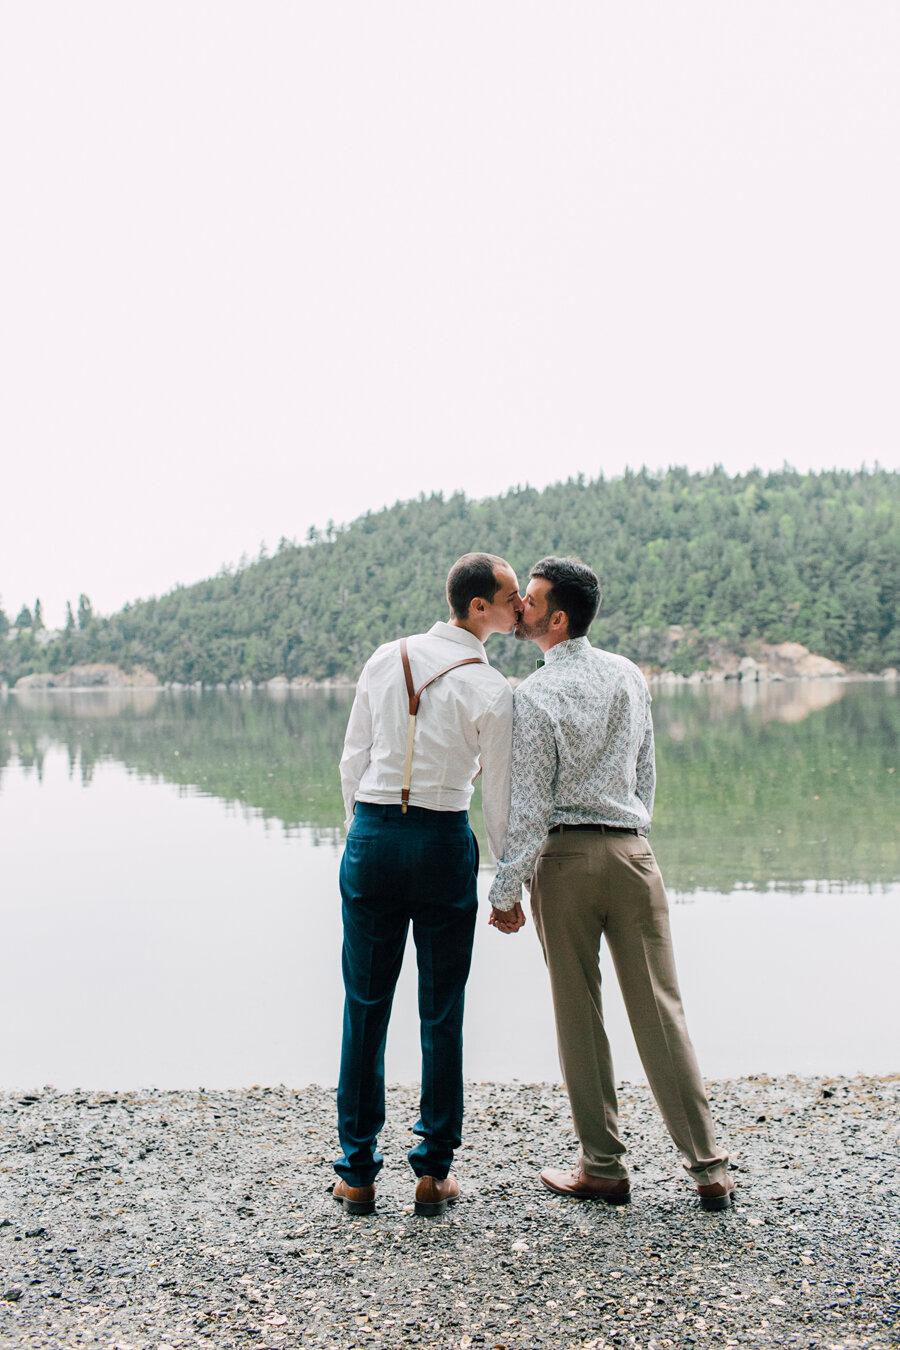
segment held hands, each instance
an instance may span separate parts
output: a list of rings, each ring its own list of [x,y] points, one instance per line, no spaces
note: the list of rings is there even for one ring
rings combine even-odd
[[[525,925],[526,919],[520,901],[516,903],[511,910],[499,910],[493,906],[488,922],[504,934],[515,933]]]

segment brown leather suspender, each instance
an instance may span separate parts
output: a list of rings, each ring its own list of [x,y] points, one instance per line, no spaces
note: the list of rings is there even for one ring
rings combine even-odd
[[[416,718],[422,693],[432,683],[450,671],[471,664],[487,664],[480,658],[469,658],[455,663],[437,672],[428,679],[416,691],[412,678],[407,646],[407,641],[404,637],[400,642],[400,651],[409,702],[409,716],[403,782],[401,793],[401,805],[402,813],[406,814],[409,801],[411,773]]]

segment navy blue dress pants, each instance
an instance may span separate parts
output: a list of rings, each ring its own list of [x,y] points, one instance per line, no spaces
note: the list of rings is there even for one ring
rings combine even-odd
[[[421,1139],[408,1155],[414,1174],[445,1179],[460,1141],[463,1110],[462,1035],[465,984],[469,974],[477,908],[478,849],[465,812],[438,812],[410,806],[405,816],[399,807],[357,803],[340,870],[344,935],[342,964],[345,993],[342,1052],[337,1102],[341,1155],[334,1168],[349,1186],[372,1185],[383,1163],[376,1142],[385,1120],[384,1054],[390,1013],[410,923],[417,952],[422,1071],[420,1118],[413,1130]]]

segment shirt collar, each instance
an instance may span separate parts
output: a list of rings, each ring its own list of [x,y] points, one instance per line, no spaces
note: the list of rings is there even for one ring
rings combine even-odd
[[[460,644],[475,651],[483,660],[488,661],[484,646],[478,638],[467,630],[440,620],[429,631],[429,635],[440,637]]]
[[[587,636],[565,640],[556,644],[543,654],[545,664],[556,661],[562,661],[585,654],[590,648],[590,642]]]

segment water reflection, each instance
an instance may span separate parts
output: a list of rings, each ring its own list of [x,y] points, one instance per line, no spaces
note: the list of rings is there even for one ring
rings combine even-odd
[[[715,685],[708,683],[664,684],[654,691],[655,700],[686,697],[708,701],[711,720],[720,720],[731,716],[738,710],[754,714],[760,722],[778,721],[785,723],[801,722],[810,715],[842,700],[853,685],[833,678],[813,681],[730,681]]]
[[[703,690],[685,687],[655,699],[659,782],[652,838],[671,889],[681,893],[703,889],[725,893],[744,888],[804,891],[813,880],[835,888],[887,885],[900,876],[900,849],[897,837],[897,766],[900,737],[900,702],[895,684],[818,682],[751,686],[750,699],[739,684]]]
[[[815,882],[827,888],[882,887],[900,879],[900,856],[896,829],[900,701],[896,684],[811,682],[662,687],[654,702],[659,784],[652,840],[672,892],[803,889]],[[89,786],[99,763],[118,762],[135,776],[174,783],[186,792],[217,798],[281,824],[288,833],[309,828],[316,843],[338,848],[342,840],[342,809],[337,768],[352,691],[284,690],[280,696],[126,689],[109,691],[30,691],[10,696],[0,708],[0,792],[10,791],[9,772],[14,764],[41,780],[48,749],[57,745],[65,751],[71,777]],[[473,824],[485,843],[476,797]]]
[[[292,690],[287,697],[118,690],[27,694],[0,702],[0,827],[3,844],[0,926],[7,953],[4,992],[8,1006],[27,1010],[4,1047],[0,1086],[242,1085],[251,1082],[334,1082],[339,1050],[341,1007],[338,860],[344,830],[337,770],[351,693]],[[734,686],[661,690],[655,700],[660,783],[653,839],[674,897],[673,930],[691,1029],[705,1073],[894,1071],[900,988],[892,975],[900,933],[900,861],[896,825],[900,703],[897,686],[828,684],[742,688]],[[555,1038],[546,975],[532,923],[515,939],[502,938],[486,924],[487,875],[478,882],[484,904],[467,998],[466,1071],[471,1078],[556,1078]],[[405,1082],[417,1077],[419,1059],[413,952],[407,952],[389,1044],[388,1076]],[[642,1074],[604,953],[605,1005],[620,1076]],[[513,1014],[516,1036],[492,1034]]]
[[[51,690],[27,689],[16,692],[11,696],[22,711],[37,713],[64,713],[75,719],[86,718],[112,719],[127,713],[150,714],[164,695],[162,688],[147,688],[83,689],[67,689]]]

